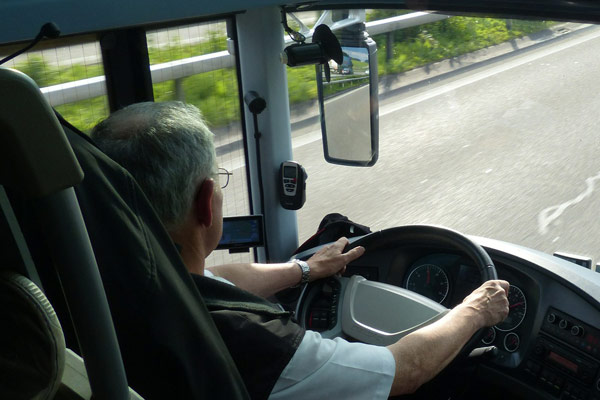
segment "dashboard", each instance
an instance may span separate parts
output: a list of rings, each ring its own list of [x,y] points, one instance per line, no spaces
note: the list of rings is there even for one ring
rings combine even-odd
[[[568,399],[600,400],[600,275],[568,262],[537,251],[506,243],[483,238],[475,238],[485,249],[495,264],[499,279],[507,280],[510,284],[509,299],[510,307],[509,316],[501,323],[486,330],[479,346],[494,346],[498,349],[495,357],[483,361],[479,373],[479,378],[511,394],[511,398]],[[370,280],[394,285],[420,294],[448,308],[456,306],[482,282],[475,262],[468,257],[448,247],[423,244],[407,244],[397,243],[368,251],[359,259],[347,266],[344,276],[360,275]],[[312,294],[302,307],[306,310],[298,316],[307,328],[342,336],[340,311],[341,287],[335,277],[313,285]]]
[[[461,255],[449,253],[428,253],[422,256],[417,252],[414,256],[419,257],[406,268],[407,255],[397,256],[390,266],[386,282],[418,293],[447,307],[451,308],[460,303],[464,298],[481,284],[481,279],[477,268],[472,261]],[[509,302],[509,315],[502,323],[487,329],[481,344],[495,346],[507,353],[517,352],[521,347],[521,338],[526,336],[532,325],[532,318],[527,318],[529,306],[530,316],[535,315],[538,304],[536,300],[539,296],[539,288],[533,279],[525,274],[496,261],[496,267],[500,279],[506,280],[511,284],[508,296]],[[354,274],[351,266],[349,273]]]

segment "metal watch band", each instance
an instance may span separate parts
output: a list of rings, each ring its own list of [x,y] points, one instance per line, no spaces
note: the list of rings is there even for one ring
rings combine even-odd
[[[300,268],[302,271],[302,276],[300,282],[296,285],[293,287],[297,287],[301,285],[305,284],[309,282],[310,274],[310,268],[308,264],[304,261],[297,259],[293,259],[292,262],[297,264]]]

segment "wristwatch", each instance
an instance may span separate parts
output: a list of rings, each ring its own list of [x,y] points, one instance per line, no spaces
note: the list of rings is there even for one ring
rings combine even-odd
[[[299,283],[292,287],[297,287],[305,284],[309,282],[310,274],[310,268],[307,262],[298,259],[294,259],[290,261],[294,263],[295,263],[299,266],[302,271],[302,274],[301,279]]]

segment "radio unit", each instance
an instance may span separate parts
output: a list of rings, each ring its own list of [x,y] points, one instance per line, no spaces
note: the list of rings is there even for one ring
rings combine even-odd
[[[549,308],[542,326],[542,331],[547,333],[551,336],[565,342],[592,357],[598,359],[600,358],[600,331],[597,329],[558,310],[553,308]]]
[[[541,361],[545,365],[551,366],[569,376],[577,379],[587,384],[592,384],[598,370],[598,364],[594,361],[585,359],[577,355],[565,348],[542,338],[539,338],[534,348],[534,356]]]
[[[547,313],[541,329],[541,333],[536,342],[531,356],[523,364],[523,370],[534,379],[537,386],[559,398],[578,400],[600,399],[600,378],[599,374],[600,364],[598,358],[600,350],[600,334],[599,330],[551,307]]]

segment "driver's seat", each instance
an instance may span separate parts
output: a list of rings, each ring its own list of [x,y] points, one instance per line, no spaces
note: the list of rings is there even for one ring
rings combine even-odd
[[[67,345],[83,355],[96,399],[114,400],[128,398],[127,383],[146,399],[248,399],[247,391],[197,289],[170,238],[143,193],[129,174],[99,150],[82,134],[65,122],[61,125],[34,83],[26,75],[0,67],[0,183],[6,186],[11,205],[35,265],[33,269],[39,276],[45,292],[55,308],[65,333]],[[112,389],[125,386],[118,396],[111,396]],[[115,332],[119,343],[111,342]],[[0,246],[4,249],[11,244],[3,242]],[[82,272],[88,279],[80,280]]]

